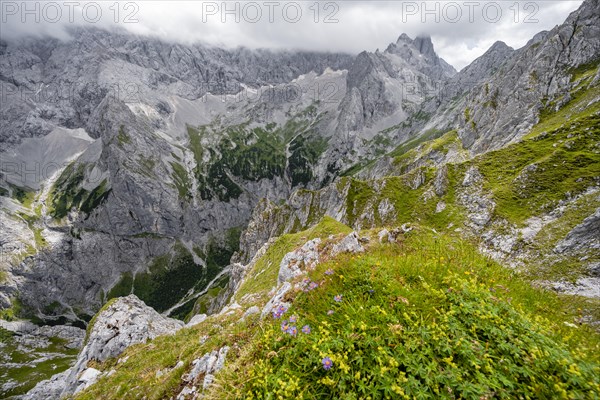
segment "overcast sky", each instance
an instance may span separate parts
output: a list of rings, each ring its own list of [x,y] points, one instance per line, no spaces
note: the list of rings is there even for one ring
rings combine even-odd
[[[1,36],[8,39],[25,35],[49,35],[65,38],[65,27],[72,25],[99,26],[108,28],[117,26],[137,34],[157,36],[165,40],[187,44],[199,42],[228,47],[244,46],[254,48],[295,49],[357,53],[363,50],[384,49],[403,32],[413,37],[417,35],[431,35],[438,54],[459,70],[485,52],[495,41],[500,40],[515,48],[521,47],[537,32],[551,29],[565,20],[569,13],[577,9],[583,0],[537,1],[382,1],[299,1],[295,2],[259,1],[254,2],[148,1],[114,2],[28,2],[25,10],[22,1],[1,1]]]

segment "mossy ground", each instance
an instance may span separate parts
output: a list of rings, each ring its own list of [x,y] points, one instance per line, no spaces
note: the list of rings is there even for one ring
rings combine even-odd
[[[190,368],[192,360],[224,345],[233,346],[227,357],[226,367],[219,375],[207,398],[403,398],[519,398],[597,398],[600,394],[600,336],[585,325],[580,325],[579,300],[536,289],[510,271],[482,256],[474,246],[457,238],[435,233],[429,229],[414,227],[413,231],[399,237],[396,243],[378,244],[374,230],[361,233],[371,238],[367,253],[326,259],[308,276],[320,286],[311,292],[293,291],[285,299],[293,304],[283,318],[296,314],[298,329],[309,324],[312,333],[293,337],[280,331],[280,320],[251,318],[239,322],[243,309],[232,315],[213,316],[198,326],[127,349],[121,358],[128,357],[123,364],[111,359],[97,367],[117,371],[80,395],[79,399],[168,398],[181,390],[181,376]],[[349,230],[328,219],[312,230],[284,236],[274,243],[249,274],[238,295],[243,308],[266,301],[268,292],[276,283],[279,262],[285,253],[318,236],[325,238],[324,247]],[[329,370],[323,369],[321,362],[324,357],[330,357],[334,366]],[[156,371],[166,369],[166,374],[156,377]],[[342,295],[342,302],[333,301],[335,295]],[[181,360],[185,367],[172,368]],[[209,336],[203,345],[198,339]]]

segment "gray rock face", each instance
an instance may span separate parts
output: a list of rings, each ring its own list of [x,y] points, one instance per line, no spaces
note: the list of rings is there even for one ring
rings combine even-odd
[[[69,211],[61,222],[44,215],[45,224],[59,239],[24,262],[7,266],[11,278],[0,298],[3,308],[10,305],[10,294],[18,292],[24,303],[39,313],[50,304],[59,303],[57,315],[65,314],[72,319],[80,318],[71,311],[73,307],[92,316],[104,301],[103,297],[124,275],[144,273],[158,257],[170,257],[183,241],[199,268],[207,268],[203,259],[196,254],[195,248],[208,253],[210,244],[234,251],[238,244],[230,240],[231,232],[245,226],[257,202],[263,197],[277,202],[288,197],[292,185],[315,185],[310,181],[295,182],[311,175],[316,181],[326,175],[326,164],[319,166],[300,150],[286,149],[281,170],[270,171],[271,166],[221,165],[229,147],[242,144],[220,142],[230,125],[245,124],[248,119],[262,122],[256,129],[264,129],[268,123],[287,124],[290,113],[301,114],[316,101],[310,94],[311,86],[344,82],[344,74],[328,70],[319,77],[314,72],[299,78],[291,84],[302,92],[301,98],[284,102],[266,95],[257,100],[207,94],[200,99],[190,100],[174,89],[155,88],[142,79],[138,84],[145,92],[143,101],[106,97],[90,112],[84,127],[95,140],[71,166],[59,191],[69,192],[103,193],[91,210]],[[217,114],[225,112],[226,107],[233,107],[232,117],[202,137],[200,145],[215,157],[211,160],[200,159],[198,151],[193,152],[186,126],[213,123]],[[130,71],[132,65],[113,65],[119,49],[112,49],[106,56],[108,60],[99,78],[121,79],[130,78],[125,72],[117,74],[115,69]],[[325,127],[336,116],[322,117],[335,106],[328,104],[320,108],[321,114],[307,113],[303,121],[319,132],[328,132]],[[256,168],[264,177],[246,176],[248,168]],[[322,71],[319,62],[312,66],[300,61],[308,70]],[[258,52],[265,58],[284,56]],[[284,165],[300,165],[297,173]],[[24,222],[22,232],[33,241]],[[161,307],[160,312],[173,305],[178,299]],[[256,138],[250,137],[243,145],[251,145]],[[285,91],[285,85],[279,85],[273,91]],[[314,55],[316,59],[335,56]],[[317,137],[302,140],[326,140]],[[225,174],[229,182],[220,181]],[[229,263],[220,261],[223,268]]]
[[[490,197],[490,195],[484,192],[482,186],[483,177],[476,167],[471,167],[465,174],[462,185],[466,189],[458,195],[458,203],[464,206],[468,212],[469,225],[476,231],[480,231],[490,222],[495,207],[495,203]]]
[[[440,197],[446,194],[448,183],[448,169],[446,165],[442,165],[436,172],[434,180],[434,189],[436,196]]]
[[[36,325],[28,321],[10,321],[0,320],[0,327],[14,333],[23,334],[27,334],[33,332],[37,329]]]
[[[563,253],[567,251],[571,252],[575,252],[583,250],[589,250],[593,249],[600,250],[600,207],[594,213],[588,217],[580,224],[570,231],[565,238],[558,243],[554,249],[555,252],[559,253]]]
[[[420,72],[436,80],[444,80],[453,77],[456,73],[455,69],[437,55],[430,37],[426,36],[418,36],[413,40],[404,33],[398,39],[396,43],[390,44],[386,50],[386,53],[398,55],[410,65],[414,67]]]
[[[76,390],[76,393],[89,387],[94,384],[98,380],[102,373],[98,370],[94,368],[86,368],[81,374],[77,380],[78,386]]]
[[[0,42],[0,91],[9,95],[2,103],[0,141],[3,145],[1,174],[10,163],[45,166],[51,161],[64,167],[77,157],[63,191],[103,194],[95,199],[91,210],[70,211],[59,221],[44,213],[39,223],[56,239],[35,255],[14,263],[0,262],[9,275],[0,292],[0,306],[6,309],[17,292],[24,303],[43,318],[66,316],[73,320],[79,319],[72,308],[92,316],[106,300],[102,297],[126,275],[147,272],[148,265],[161,256],[170,256],[181,241],[189,244],[189,252],[196,248],[206,252],[209,243],[235,250],[228,242],[229,231],[245,226],[258,200],[264,197],[277,201],[288,196],[293,179],[287,171],[265,179],[247,179],[236,175],[226,188],[215,183],[213,191],[239,187],[239,193],[225,200],[207,199],[199,181],[205,160],[198,162],[190,147],[187,127],[208,124],[232,108],[231,119],[224,123],[222,129],[251,120],[262,126],[272,122],[286,124],[290,114],[299,113],[319,99],[309,93],[329,82],[342,97],[345,90],[344,73],[331,72],[346,69],[354,59],[351,55],[333,53],[252,51],[246,49],[224,50],[200,45],[184,46],[126,34],[79,28],[72,30],[72,40],[27,39],[17,42]],[[2,196],[2,230],[10,233],[0,235],[3,252],[22,253],[34,239],[25,222],[12,222],[6,228],[4,210],[13,206]],[[221,174],[235,174],[214,165],[224,156],[218,147],[223,131],[202,137],[201,147],[211,149],[217,157],[206,173],[216,182]],[[36,189],[54,184],[39,174],[32,180],[23,181],[22,172],[7,174],[7,182]],[[290,152],[302,175],[311,176],[324,172],[307,171],[305,154]],[[42,310],[57,302],[56,315],[43,315]],[[197,266],[206,268],[205,261],[193,253]],[[281,95],[291,89],[298,92],[281,101]],[[15,157],[5,151],[17,149]],[[325,125],[333,116],[321,119]],[[39,202],[48,200],[47,192]],[[320,107],[325,111],[335,106]]]
[[[559,281],[550,282],[546,281],[538,282],[541,286],[562,293],[593,298],[600,298],[600,278],[588,277],[590,278],[578,278],[575,282]]]
[[[43,326],[36,329],[25,336],[51,338],[56,337],[66,341],[65,346],[72,349],[79,349],[83,346],[83,342],[85,337],[85,330],[80,328],[71,326],[58,325],[56,326]]]
[[[245,318],[246,318],[252,315],[259,314],[260,312],[260,310],[258,306],[252,306],[246,310],[243,316]]]
[[[443,96],[446,98],[451,98],[489,80],[499,69],[502,63],[513,56],[515,50],[501,41],[497,41],[480,57],[475,60],[470,64],[454,76],[451,79],[444,88]]]
[[[319,238],[306,242],[300,249],[286,254],[281,261],[278,276],[278,283],[280,284],[301,275],[307,271],[314,269],[319,262],[319,245],[321,241]]]
[[[396,135],[399,139],[412,132],[420,130],[422,134],[433,129],[445,131],[457,129],[464,146],[476,154],[499,148],[519,139],[539,120],[540,111],[546,107],[554,107],[569,98],[569,93],[573,86],[570,81],[576,67],[596,61],[600,48],[600,20],[598,0],[586,0],[579,9],[571,14],[564,23],[547,32],[540,32],[521,49],[515,50],[498,41],[483,55],[450,79],[434,97],[421,105],[420,112],[428,118],[409,120],[405,127],[399,129]]]
[[[234,257],[235,262],[247,263],[270,238],[278,236],[283,232],[282,227],[286,221],[286,215],[280,212],[274,203],[265,198],[260,200],[254,210],[246,228],[240,238],[240,251]]]
[[[203,322],[207,319],[207,315],[205,314],[200,314],[193,316],[186,325],[186,327],[191,327],[199,324]]]
[[[87,367],[87,363],[92,360],[103,361],[109,358],[118,356],[129,346],[156,338],[157,336],[172,334],[183,327],[183,322],[163,317],[154,310],[147,306],[134,295],[130,295],[116,300],[97,315],[90,331],[85,345],[79,354],[75,365],[64,373],[47,381],[41,382],[27,394],[26,399],[37,400],[58,399],[62,396],[69,395],[93,384],[99,376],[99,371]],[[59,393],[54,398],[50,393]]]
[[[284,296],[293,288],[290,282],[284,282],[277,290],[275,293],[262,309],[261,314],[261,318],[264,318],[272,312],[278,307],[282,306],[287,309],[290,305],[290,304],[283,301]]]
[[[196,99],[208,92],[215,94],[237,93],[243,85],[258,87],[266,84],[287,83],[300,75],[313,71],[321,74],[326,68],[343,69],[353,60],[350,55],[307,52],[290,52],[252,51],[242,48],[230,51],[201,45],[189,46],[170,44],[154,39],[93,29],[76,28],[71,30],[72,39],[64,41],[53,39],[24,39],[18,43],[0,41],[0,69],[2,92],[8,95],[0,117],[4,128],[0,137],[0,142],[14,144],[26,137],[42,136],[58,125],[73,128],[86,126],[86,121],[100,103],[108,97],[113,97],[126,101],[138,101],[149,94],[160,92],[177,95],[191,100]],[[166,113],[170,109],[158,101],[158,107]]]
[[[341,111],[338,130],[341,134],[350,131],[359,131],[365,127],[372,127],[376,123],[383,129],[401,122],[422,103],[425,97],[433,92],[434,88],[455,74],[455,69],[438,57],[434,50],[430,37],[420,37],[413,40],[403,34],[395,44],[391,43],[385,51],[372,53],[364,52],[358,55],[348,72],[347,79],[348,92],[340,105]],[[386,124],[380,120],[391,118]]]
[[[341,253],[355,253],[364,252],[364,247],[361,245],[358,234],[356,232],[352,232],[343,239],[338,243],[334,245],[331,251],[331,256],[334,257]]]
[[[210,386],[214,379],[214,374],[222,369],[225,364],[227,354],[230,350],[230,346],[224,346],[217,351],[217,350],[207,353],[200,358],[193,361],[192,363],[194,366],[189,374],[184,376],[183,380],[188,383],[182,390],[177,397],[177,400],[184,400],[193,398],[197,398],[198,394]],[[202,385],[200,390],[196,388],[195,383],[201,383]]]
[[[146,305],[133,294],[126,297],[119,298],[97,315],[84,348],[80,354],[78,362],[92,360],[102,361],[120,354],[129,346],[149,340],[161,335],[173,334],[183,326],[183,322],[164,317]]]

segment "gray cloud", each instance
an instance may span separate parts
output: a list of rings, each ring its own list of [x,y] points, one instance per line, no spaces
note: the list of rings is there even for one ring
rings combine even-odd
[[[537,1],[393,1],[300,1],[296,2],[258,1],[254,2],[216,1],[135,1],[115,3],[83,1],[77,2],[27,2],[27,10],[22,9],[24,2],[2,0],[1,36],[8,39],[29,35],[50,35],[64,39],[68,37],[64,28],[72,25],[108,28],[119,27],[136,34],[155,36],[168,41],[188,44],[200,42],[227,47],[245,46],[252,48],[295,49],[357,53],[363,50],[384,49],[402,33],[412,36],[427,34],[431,36],[439,54],[458,69],[463,67],[482,54],[498,39],[515,48],[523,46],[534,34],[542,30],[548,30],[561,23],[581,4],[583,0]]]

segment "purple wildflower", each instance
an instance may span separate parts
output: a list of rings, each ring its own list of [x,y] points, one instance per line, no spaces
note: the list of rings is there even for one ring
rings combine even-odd
[[[332,310],[328,310],[327,313],[327,315],[333,315],[334,313],[334,311]]]
[[[327,370],[331,369],[331,368],[333,364],[332,359],[328,357],[324,357],[322,360],[322,364],[324,369]]]
[[[342,301],[342,295],[341,295],[337,294],[339,295],[334,296],[334,301],[338,302],[338,303]]]
[[[292,323],[296,323],[297,319],[297,316],[296,315],[292,315],[291,317],[290,315],[289,322]]]
[[[281,328],[282,332],[287,332],[289,328],[289,326],[288,321],[284,320],[281,324]]]
[[[291,326],[287,329],[287,333],[290,335],[295,337],[297,334],[297,328],[295,326]]]
[[[310,290],[314,290],[315,289],[319,286],[318,283],[314,282],[311,282],[309,285],[308,289]]]
[[[272,311],[272,314],[274,319],[278,319],[282,317],[282,316],[287,310],[285,306],[281,305]]]
[[[329,269],[325,271],[325,275],[333,275],[334,273],[333,269],[329,268],[331,269]]]
[[[302,332],[305,334],[309,334],[311,333],[311,329],[309,325],[306,325],[302,327]]]

